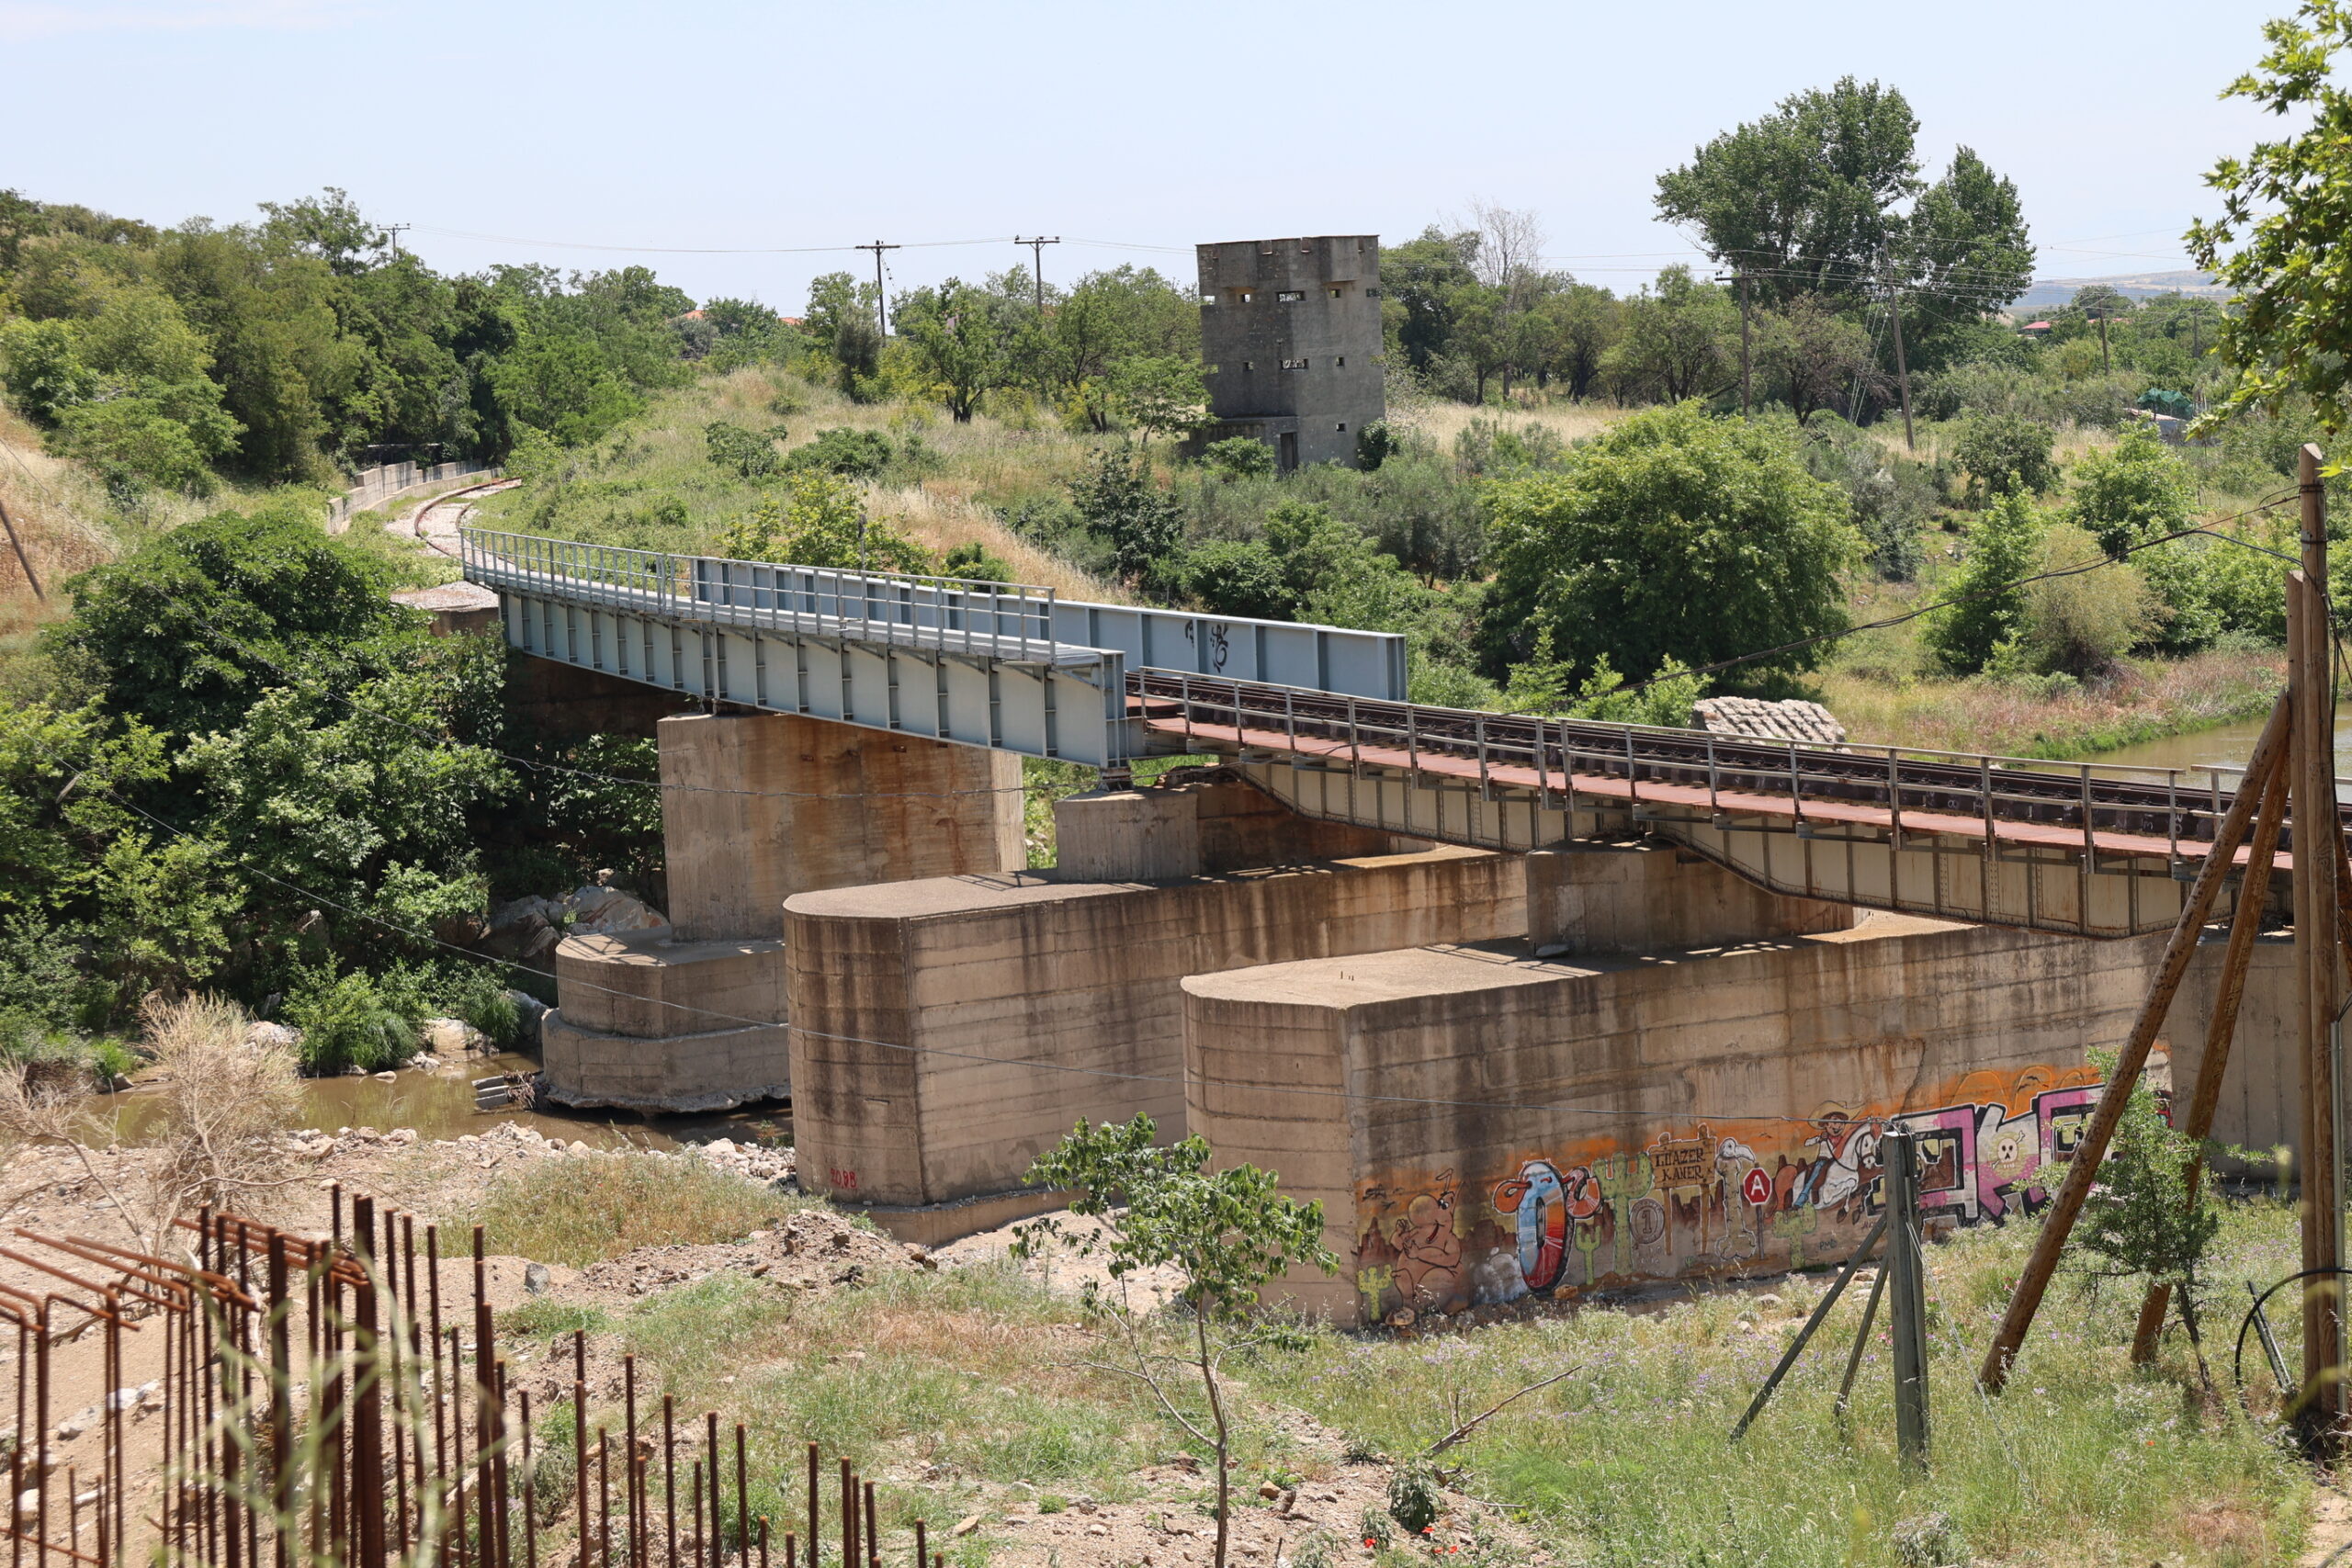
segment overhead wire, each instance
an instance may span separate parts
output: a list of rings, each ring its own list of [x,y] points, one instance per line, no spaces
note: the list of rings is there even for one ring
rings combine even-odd
[[[483,953],[319,894],[251,864],[232,852],[227,857],[243,869],[307,900],[469,960],[735,1025],[763,1028],[786,1027],[813,1038],[990,1066],[1021,1067],[1114,1080],[1185,1087],[1198,1081],[1226,1089],[1438,1109],[1562,1113],[1630,1122],[1657,1121],[1654,1112],[1554,1102],[1454,1100],[1284,1085],[1239,1084],[1192,1075],[1138,1073],[1026,1057],[1009,1057],[840,1033],[778,1020],[752,1018],[557,975],[554,971]],[[1671,1113],[1676,1117],[1711,1122],[1815,1125],[1827,1119],[1818,1115],[1736,1112],[1686,1107]],[[183,841],[195,836],[106,789],[101,792],[127,810]],[[1900,1110],[1882,1113],[1888,1118],[1907,1113]]]

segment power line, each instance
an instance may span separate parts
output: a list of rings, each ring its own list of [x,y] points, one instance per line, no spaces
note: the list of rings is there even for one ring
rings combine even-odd
[[[1566,1113],[1625,1121],[1657,1121],[1652,1113],[1563,1103],[1448,1100],[1294,1086],[1243,1085],[1191,1075],[1134,1073],[1028,1058],[1001,1056],[842,1034],[787,1021],[781,1025],[815,1038],[994,1066],[1007,1066],[1116,1080],[1180,1086],[1199,1081],[1227,1089],[1438,1109]],[[247,872],[303,898],[421,942],[476,962],[632,999],[728,1023],[763,1028],[779,1027],[778,1021],[733,1015],[715,1009],[641,995],[581,979],[565,980],[551,970],[482,953],[320,895],[261,869],[232,853],[228,858]],[[1668,1118],[1702,1120],[1712,1122],[1760,1122],[1811,1126],[1826,1119],[1818,1115],[1754,1114],[1683,1108]],[[207,842],[118,795],[107,787],[101,791],[121,807],[179,840]],[[1889,1118],[1907,1113],[1900,1110],[1883,1113]]]

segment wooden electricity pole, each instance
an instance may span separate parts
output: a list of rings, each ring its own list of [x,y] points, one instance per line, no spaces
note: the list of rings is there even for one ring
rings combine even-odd
[[[2333,1043],[2344,996],[2337,890],[2338,810],[2334,778],[2332,639],[2325,599],[2328,556],[2318,447],[2306,444],[2299,455],[2302,568],[2289,575],[2290,697],[2295,707],[2293,761],[2290,774],[2298,984],[2297,1009],[2304,1111],[2301,1213],[2303,1269],[2334,1270],[2343,1251],[2341,1179],[2336,1144],[2337,1090]],[[2335,1277],[2330,1272],[2307,1280],[2302,1303],[2304,1432],[2318,1439],[2333,1433],[2344,1408],[2341,1389],[2343,1305]]]
[[[2086,1124],[1978,1376],[1982,1388],[1998,1393],[2050,1283],[2073,1225],[2086,1201],[2134,1083],[2142,1073],[2241,843],[2245,840],[2260,797],[2289,743],[2291,692],[2277,703],[2255,748],[2246,771],[2192,884],[2141,1010],[2120,1051],[2109,1081]]]
[[[1751,419],[1751,362],[1749,287],[1747,275],[1743,265],[1736,273],[1741,323],[1741,389],[1743,419]]]
[[[874,252],[875,256],[877,296],[877,330],[885,340],[888,336],[884,263],[884,253],[889,249],[904,248],[899,244],[877,241],[870,243],[858,245],[854,248]]]
[[[5,530],[9,544],[36,599],[45,600],[45,595],[19,536],[4,502],[0,502],[0,530]]]
[[[1894,348],[1896,360],[1898,383],[1907,450],[1916,457],[1916,443],[1900,310],[1900,291],[1890,296]]]
[[[1044,310],[1042,266],[1042,247],[1046,244],[1061,243],[1058,236],[1049,237],[1042,236],[1023,237],[1017,235],[1012,238],[1015,244],[1027,246],[1033,250],[1033,274],[1035,294],[1035,307],[1041,317]]]

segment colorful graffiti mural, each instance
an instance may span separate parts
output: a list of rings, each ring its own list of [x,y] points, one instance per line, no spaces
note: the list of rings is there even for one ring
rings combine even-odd
[[[2101,1089],[2095,1068],[2036,1066],[2012,1072],[1967,1074],[1923,1098],[1929,1108],[1826,1104],[1804,1122],[1692,1122],[1660,1128],[1638,1141],[1586,1140],[1562,1149],[1516,1151],[1488,1176],[1460,1178],[1456,1168],[1362,1184],[1356,1193],[1354,1280],[1366,1320],[1388,1319],[1616,1284],[1817,1265],[1848,1256],[1883,1208],[1879,1142],[1891,1127],[1923,1134],[1923,1207],[1929,1220],[1950,1224],[1998,1224],[2037,1212],[2049,1199]],[[2169,1071],[2161,1053],[2149,1070],[2162,1099],[2169,1094]]]

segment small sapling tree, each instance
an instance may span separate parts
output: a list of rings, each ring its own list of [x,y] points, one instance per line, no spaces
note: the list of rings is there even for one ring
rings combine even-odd
[[[2167,1124],[2144,1077],[2132,1083],[2126,1107],[2075,1233],[2076,1269],[2094,1292],[2105,1281],[2132,1280],[2172,1287],[2206,1393],[2211,1394],[2211,1382],[2202,1351],[2198,1297],[2206,1254],[2221,1225],[2221,1214],[2208,1185],[2199,1179],[2199,1144]],[[2111,1077],[2114,1063],[2110,1056],[2099,1064]]]
[[[1258,1287],[1299,1264],[1334,1272],[1337,1260],[1324,1245],[1322,1206],[1280,1197],[1276,1174],[1247,1165],[1210,1171],[1211,1145],[1199,1136],[1159,1148],[1153,1120],[1140,1114],[1127,1123],[1092,1125],[1081,1118],[1071,1134],[1035,1162],[1023,1179],[1028,1184],[1077,1192],[1070,1213],[1102,1222],[1097,1228],[1076,1231],[1050,1216],[1020,1227],[1014,1256],[1035,1258],[1058,1243],[1079,1257],[1102,1257],[1113,1288],[1086,1283],[1085,1303],[1123,1351],[1127,1364],[1088,1363],[1145,1384],[1170,1420],[1216,1456],[1216,1568],[1226,1564],[1229,1534],[1230,1424],[1218,1373],[1224,1357],[1263,1335],[1270,1326],[1252,1318]],[[1191,1313],[1190,1348],[1182,1353],[1159,1349],[1144,1326],[1149,1305],[1136,1303],[1126,1286],[1136,1270],[1165,1268],[1179,1276],[1174,1294]],[[1190,1367],[1200,1378],[1206,1413],[1206,1427],[1180,1407],[1161,1375],[1170,1366]]]

